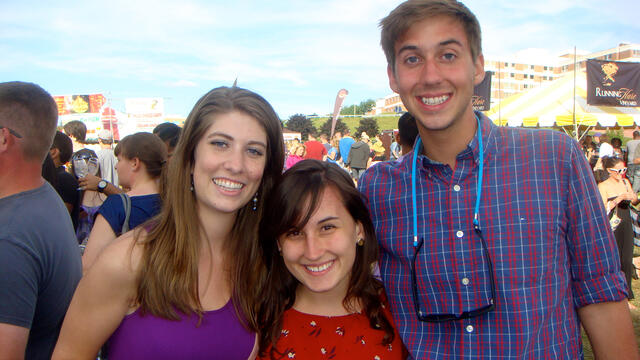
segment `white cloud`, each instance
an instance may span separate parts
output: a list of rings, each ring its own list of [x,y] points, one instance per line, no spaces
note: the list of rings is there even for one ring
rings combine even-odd
[[[179,80],[174,82],[168,83],[169,88],[170,87],[197,87],[198,85],[197,83],[192,81],[186,80]]]

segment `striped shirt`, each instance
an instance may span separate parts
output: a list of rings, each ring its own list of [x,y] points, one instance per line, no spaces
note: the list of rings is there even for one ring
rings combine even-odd
[[[474,318],[441,323],[422,322],[418,320],[413,301],[410,269],[414,253],[411,187],[412,153],[394,162],[383,162],[365,172],[359,185],[372,216],[381,248],[380,268],[396,323],[409,352],[417,359],[576,359],[582,357],[580,327],[576,309],[594,303],[626,299],[626,285],[620,266],[617,249],[591,171],[577,143],[558,131],[498,127],[480,113],[484,151],[484,170],[479,217],[480,225],[492,261],[496,287],[495,310]],[[417,289],[421,311],[428,314],[458,314],[487,306],[491,300],[490,267],[483,254],[483,246],[472,225],[478,177],[478,136],[457,156],[456,169],[434,162],[423,155],[418,155],[416,177],[418,236],[425,241],[416,259]]]

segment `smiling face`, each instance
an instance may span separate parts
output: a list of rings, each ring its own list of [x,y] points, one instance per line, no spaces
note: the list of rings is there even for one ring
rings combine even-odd
[[[399,94],[408,111],[416,118],[422,138],[426,132],[448,129],[457,125],[467,126],[473,124],[474,118],[471,100],[473,93],[474,85],[478,84],[484,79],[484,61],[481,54],[473,61],[467,37],[462,25],[458,20],[447,16],[437,16],[415,23],[395,42],[395,61],[394,68],[388,67],[390,87]]]
[[[209,115],[212,119],[210,125],[196,146],[194,154],[194,163],[192,171],[194,189],[198,210],[201,215],[209,213],[230,213],[235,212],[250,201],[257,191],[261,182],[266,162],[267,140],[266,132],[259,122],[251,116],[239,111],[233,111],[228,113]]]
[[[302,229],[293,229],[280,236],[278,242],[285,265],[289,271],[300,283],[297,291],[300,296],[314,296],[319,293],[329,295],[337,301],[342,301],[346,294],[356,255],[356,241],[364,236],[361,224],[356,222],[346,208],[336,190],[331,187],[326,187],[323,192],[316,209]]]

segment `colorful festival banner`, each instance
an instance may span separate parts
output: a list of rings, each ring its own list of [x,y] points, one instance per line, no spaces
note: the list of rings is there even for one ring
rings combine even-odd
[[[95,94],[91,95],[73,95],[53,96],[58,108],[59,115],[80,114],[96,114],[100,113],[102,107],[106,101],[105,97],[101,94]]]
[[[590,105],[602,105],[620,107],[640,107],[640,100],[638,96],[640,93],[640,63],[607,61],[597,60],[587,60],[587,103]]]
[[[341,107],[345,97],[348,95],[348,91],[345,89],[340,89],[336,97],[332,121],[331,131],[330,138],[332,138],[334,133],[335,128],[338,116],[340,112]]]
[[[101,94],[92,94],[90,95],[71,95],[53,96],[58,108],[59,119],[58,120],[59,125],[64,125],[73,120],[82,121],[87,127],[87,139],[96,139],[98,131],[102,129],[101,114],[102,109],[107,99]]]
[[[491,91],[491,86],[492,72],[486,70],[484,80],[479,84],[474,87],[474,94],[472,100],[474,110],[479,111],[487,111],[490,109]]]

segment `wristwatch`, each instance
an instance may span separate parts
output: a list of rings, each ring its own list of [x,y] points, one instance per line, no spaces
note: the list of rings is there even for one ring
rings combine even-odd
[[[103,193],[106,188],[108,184],[108,182],[104,180],[100,180],[97,185],[97,191],[101,193]]]

